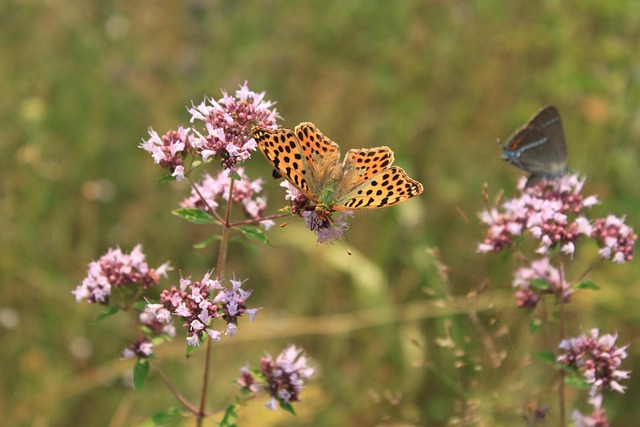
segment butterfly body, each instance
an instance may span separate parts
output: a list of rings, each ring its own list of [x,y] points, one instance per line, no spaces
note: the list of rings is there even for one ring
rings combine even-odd
[[[503,148],[503,159],[531,174],[526,186],[530,186],[542,180],[556,179],[565,175],[568,171],[566,160],[566,145],[562,123],[558,110],[553,106],[547,106],[542,109],[529,121],[523,127],[516,131]]]
[[[255,126],[252,131],[261,151],[278,172],[315,204],[314,209],[319,218],[324,219],[333,211],[376,209],[397,204],[423,192],[422,184],[410,178],[401,168],[391,165],[394,159],[392,150],[385,146],[368,149],[353,149],[348,151],[343,162],[340,163],[340,150],[338,145],[325,136],[311,123],[301,123],[293,131],[285,129],[268,129]]]

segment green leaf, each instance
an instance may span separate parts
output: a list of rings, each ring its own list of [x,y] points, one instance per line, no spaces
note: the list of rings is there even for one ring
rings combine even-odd
[[[225,411],[225,413],[219,425],[221,427],[235,427],[237,426],[236,422],[238,417],[237,410],[238,409],[237,405],[233,404],[228,406]]]
[[[192,208],[184,208],[172,211],[172,215],[173,214],[181,218],[193,223],[198,224],[206,224],[215,222],[215,218],[210,214],[202,209]]]
[[[581,389],[586,389],[590,388],[590,385],[586,383],[585,378],[577,372],[575,372],[564,376],[564,383],[574,388]]]
[[[144,311],[147,305],[151,303],[143,299],[143,300],[138,301],[133,304],[133,308],[134,308],[139,311]]]
[[[290,413],[295,416],[296,414],[290,402],[286,403],[279,401],[279,405],[281,409],[285,411]]]
[[[134,387],[136,391],[142,391],[150,370],[150,362],[146,359],[139,359],[134,367],[133,377]]]
[[[131,286],[126,286],[122,287],[119,287],[117,288],[119,292],[123,295],[127,297],[130,297],[134,295],[134,288],[133,290]],[[125,285],[132,285],[132,283],[128,283]]]
[[[253,226],[242,226],[238,228],[248,239],[261,242],[267,245],[271,245],[269,240],[267,236],[263,231],[263,230],[257,227]]]
[[[247,239],[236,235],[230,239],[231,242],[236,243],[255,254],[259,253],[259,250],[257,246],[253,243],[247,240]]]
[[[95,321],[98,322],[103,320],[104,319],[117,313],[120,311],[119,307],[115,306],[108,306],[105,310],[96,317]]]
[[[580,289],[599,290],[600,288],[594,282],[590,281],[582,281],[573,286],[575,287],[573,288]]]
[[[193,245],[194,248],[198,249],[202,249],[206,247],[212,243],[213,242],[221,239],[219,235],[215,234],[210,236],[204,240]]]
[[[543,291],[552,289],[551,288],[551,286],[548,281],[538,278],[537,279],[533,279],[529,280],[529,284],[533,289]]]
[[[229,177],[235,180],[240,180],[242,179],[239,174],[235,171],[231,173],[230,172]]]
[[[538,331],[542,324],[542,320],[538,318],[534,318],[530,320],[529,325],[529,331],[531,334],[535,334]]]
[[[198,159],[199,160],[195,160],[192,162],[190,170],[192,171],[201,166],[204,164],[202,161]]]
[[[176,179],[174,176],[170,175],[166,175],[158,180],[159,185],[161,183],[173,181],[176,181]]]
[[[179,409],[175,408],[169,408],[167,411],[154,414],[151,419],[155,426],[159,426],[164,425],[174,420],[183,415]]]
[[[198,350],[208,337],[209,337],[207,333],[203,333],[203,334],[200,338],[199,336],[198,345],[194,346],[188,345],[187,343],[186,356],[190,357],[194,352]]]
[[[532,358],[542,361],[549,364],[556,365],[556,356],[551,352],[536,352],[532,353]]]

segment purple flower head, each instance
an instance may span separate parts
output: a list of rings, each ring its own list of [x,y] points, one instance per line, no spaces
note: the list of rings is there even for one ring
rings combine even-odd
[[[543,294],[553,294],[560,298],[563,303],[569,302],[572,292],[569,283],[561,278],[560,272],[551,265],[548,258],[543,258],[532,262],[528,267],[523,267],[516,271],[513,282],[513,286],[516,291],[515,295],[518,301],[518,306],[532,309],[536,307]]]
[[[251,154],[256,148],[256,143],[251,134],[251,128],[256,125],[269,128],[275,128],[275,123],[279,116],[271,101],[264,101],[265,92],[257,93],[249,90],[246,82],[235,92],[235,96],[228,95],[226,91],[222,91],[223,96],[217,101],[207,97],[202,103],[188,110],[192,114],[191,121],[199,120],[204,122],[206,131],[203,135],[197,132],[198,136],[195,141],[194,145],[205,161],[211,156],[221,160],[223,167],[231,172],[235,172],[237,163],[242,162],[250,158]]]
[[[575,250],[575,244],[581,235],[590,236],[592,231],[590,223],[582,214],[584,209],[592,206],[598,202],[594,196],[584,198],[580,193],[585,180],[580,180],[577,175],[571,175],[552,182],[545,182],[526,188],[524,177],[518,185],[522,193],[519,198],[507,200],[502,204],[500,210],[494,208],[481,213],[481,221],[488,226],[487,236],[477,249],[481,252],[498,252],[510,246],[515,238],[521,235],[526,231],[541,243],[537,252],[547,254],[552,248],[559,247],[562,252],[572,256]]]
[[[178,180],[184,179],[184,170],[183,161],[186,155],[193,150],[194,137],[191,128],[184,128],[180,126],[177,131],[170,131],[161,137],[153,129],[149,129],[150,138],[142,142],[139,147],[152,154],[155,163],[169,169],[172,175]]]
[[[111,249],[97,261],[90,262],[88,269],[88,274],[72,293],[76,296],[76,303],[86,298],[89,303],[108,304],[112,288],[123,287],[127,285],[138,285],[144,290],[158,283],[160,276],[166,277],[167,273],[171,268],[167,262],[156,269],[152,269],[147,265],[141,245],[137,245],[130,254],[123,253],[119,248]]]
[[[149,358],[153,353],[153,344],[146,338],[139,338],[133,343],[128,345],[122,352],[124,359],[129,359],[135,357],[142,359]]]
[[[303,218],[307,228],[317,234],[317,243],[333,243],[335,240],[344,240],[344,232],[348,230],[351,226],[345,220],[354,214],[350,211],[339,211],[335,218],[330,215],[320,217],[309,205],[309,199],[293,185],[287,181],[283,181],[280,185],[286,189],[285,199],[291,202],[290,210],[292,214],[297,215]]]
[[[616,346],[617,335],[606,334],[599,337],[599,329],[592,329],[589,337],[585,334],[575,338],[565,339],[560,343],[559,348],[563,351],[557,358],[558,362],[574,368],[584,376],[586,383],[591,384],[590,396],[595,397],[601,390],[610,389],[623,394],[625,389],[618,381],[629,377],[630,372],[617,369],[626,357],[628,345],[621,347]]]
[[[340,211],[335,218],[328,216],[322,219],[317,215],[315,211],[305,211],[301,212],[306,224],[306,228],[316,233],[318,243],[331,243],[336,240],[343,240],[345,231],[349,229],[350,225],[344,220],[347,218],[353,216],[352,211]]]
[[[252,292],[241,289],[242,281],[231,280],[232,289],[227,289],[222,286],[220,281],[211,279],[209,271],[201,281],[192,282],[188,279],[181,279],[179,289],[174,286],[169,290],[164,290],[160,297],[161,304],[170,314],[180,317],[183,323],[183,328],[188,330],[187,342],[191,346],[199,345],[205,334],[215,341],[220,341],[221,333],[211,328],[213,322],[217,319],[223,319],[227,324],[227,335],[235,336],[238,320],[246,311],[252,321],[257,309],[246,309],[245,302]],[[146,308],[153,311],[152,303]],[[160,309],[156,309],[156,313],[161,313],[166,316]]]
[[[221,170],[215,178],[211,177],[209,174],[205,174],[201,183],[197,183],[188,198],[182,201],[181,207],[186,208],[196,208],[208,210],[208,206],[215,210],[219,205],[219,200],[226,200],[229,196],[229,191],[231,187],[232,178],[225,172]],[[236,172],[240,179],[233,180],[233,187],[231,197],[232,201],[241,205],[245,216],[252,219],[259,219],[264,217],[266,206],[266,199],[258,194],[262,192],[263,179],[259,178],[251,182],[242,168],[238,168]],[[273,220],[264,220],[259,223],[267,229],[274,225]]]
[[[624,218],[618,218],[610,214],[608,217],[596,220],[593,226],[593,231],[592,235],[598,242],[601,247],[599,253],[602,258],[612,259],[614,263],[623,263],[633,259],[634,248],[637,237],[632,228],[624,223]]]
[[[275,360],[268,354],[261,359],[261,366],[259,372],[254,373],[246,367],[241,369],[241,375],[237,382],[245,391],[256,392],[261,390],[270,394],[271,400],[265,405],[270,409],[277,409],[278,404],[285,405],[298,401],[305,382],[314,374],[315,368],[309,366],[309,361],[304,352],[294,345],[290,345],[281,352]]]

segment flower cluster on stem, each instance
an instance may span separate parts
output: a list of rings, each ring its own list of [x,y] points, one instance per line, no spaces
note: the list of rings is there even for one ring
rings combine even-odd
[[[607,334],[599,336],[599,329],[592,329],[589,335],[584,334],[580,336],[563,340],[558,347],[562,352],[557,359],[559,363],[575,369],[583,376],[587,384],[591,385],[590,393],[591,397],[606,389],[624,393],[625,388],[618,381],[629,378],[630,372],[618,369],[622,362],[627,356],[628,345],[620,347],[616,346],[617,335]]]
[[[237,163],[248,160],[251,156],[251,152],[256,150],[256,143],[251,134],[251,128],[255,125],[268,128],[275,128],[275,123],[279,115],[273,107],[274,103],[264,99],[265,92],[257,93],[249,90],[246,81],[235,93],[235,97],[229,95],[226,91],[222,91],[223,95],[218,101],[211,98],[205,98],[203,102],[189,109],[192,116],[190,122],[201,121],[205,124],[205,133],[196,132],[197,137],[193,144],[205,163],[211,156],[220,160],[223,168],[231,172],[235,172]]]
[[[548,254],[552,248],[559,247],[562,253],[574,256],[577,241],[583,236],[594,238],[602,248],[600,256],[621,263],[632,260],[634,247],[637,236],[630,227],[624,224],[624,220],[611,215],[604,219],[589,220],[584,214],[584,210],[598,203],[596,196],[583,197],[580,193],[585,182],[576,175],[570,175],[556,181],[545,181],[531,187],[525,187],[526,181],[523,177],[519,184],[520,197],[503,201],[500,210],[496,208],[488,209],[481,213],[481,220],[489,227],[485,239],[478,247],[479,252],[499,252],[511,246],[514,240],[526,231],[539,241],[538,254]]]
[[[251,294],[250,290],[241,289],[243,282],[236,280],[230,280],[231,288],[224,288],[219,279],[211,279],[211,272],[204,274],[203,280],[193,282],[189,279],[181,278],[179,288],[173,287],[169,290],[164,290],[160,296],[160,302],[169,314],[179,317],[183,321],[183,328],[188,329],[187,343],[191,346],[199,346],[206,333],[215,343],[221,339],[221,332],[211,328],[212,322],[216,319],[223,319],[226,323],[226,334],[232,337],[236,335],[238,320],[243,314],[248,314],[250,322],[254,320],[256,313],[259,309],[250,309],[246,307],[245,302]]]
[[[315,369],[309,365],[309,360],[303,351],[296,346],[292,345],[284,349],[275,360],[268,353],[261,360],[260,370],[252,370],[247,367],[242,368],[238,383],[244,391],[253,393],[262,392],[268,393],[271,397],[270,401],[265,405],[269,408],[275,410],[278,406],[285,407],[291,403],[299,401],[299,397],[305,382],[314,374]]]
[[[111,249],[97,261],[89,263],[87,275],[72,293],[75,295],[77,303],[85,299],[90,303],[97,303],[105,305],[109,304],[109,298],[113,289],[129,286],[137,286],[141,291],[157,284],[161,276],[166,277],[167,273],[171,268],[168,262],[163,264],[156,269],[150,268],[146,262],[146,256],[142,251],[142,245],[137,245],[129,254],[123,253],[119,248]]]
[[[543,295],[548,294],[556,295],[561,302],[565,303],[569,302],[573,292],[568,282],[561,276],[560,271],[551,265],[549,258],[545,257],[538,260],[533,261],[527,266],[519,268],[514,275],[513,286],[516,291],[515,295],[518,301],[518,307],[535,308]]]

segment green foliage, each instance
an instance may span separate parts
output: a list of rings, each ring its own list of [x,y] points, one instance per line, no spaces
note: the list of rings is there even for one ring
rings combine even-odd
[[[248,239],[266,244],[267,245],[271,245],[266,233],[260,228],[253,226],[242,226],[238,228]]]
[[[179,217],[195,224],[205,224],[212,223],[216,221],[214,217],[210,214],[202,209],[192,208],[184,208],[180,209],[174,210],[171,213]]]
[[[120,309],[116,306],[108,306],[96,317],[95,321],[98,322],[103,320],[108,317],[112,316],[120,311]]]
[[[577,289],[600,290],[600,287],[596,285],[593,281],[582,281],[573,286]]]
[[[224,416],[219,425],[219,427],[236,427],[238,418],[238,405],[234,404],[228,406],[225,411]]]
[[[166,411],[160,412],[153,415],[151,419],[154,425],[159,426],[165,425],[185,415],[179,409],[175,408],[170,408]]]
[[[134,367],[133,376],[133,380],[136,391],[142,391],[148,376],[150,368],[150,364],[148,359],[143,359],[139,358],[136,363]]]

